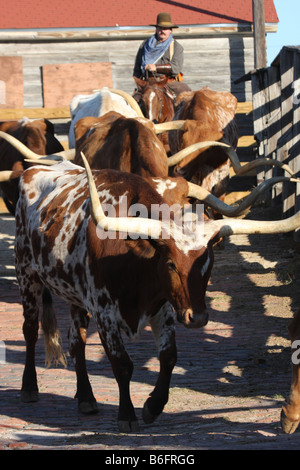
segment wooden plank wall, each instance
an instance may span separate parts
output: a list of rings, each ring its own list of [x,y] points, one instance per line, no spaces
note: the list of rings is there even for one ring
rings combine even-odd
[[[43,65],[42,70],[42,77],[44,105],[46,108],[68,106],[74,96],[81,94],[84,86],[85,94],[92,94],[96,88],[108,87],[112,87],[112,72],[111,63],[88,62],[88,63],[57,64],[51,65]]]
[[[43,66],[50,64],[82,63],[89,62],[112,63],[112,71],[113,87],[132,93],[135,85],[132,76],[135,56],[142,39],[114,40],[92,40],[70,41],[66,40],[46,41],[36,41],[0,42],[0,56],[11,56],[22,57],[23,63],[24,95],[24,107],[44,107],[41,71]],[[177,37],[185,50],[184,77],[185,81],[194,90],[207,86],[219,91],[231,91],[241,102],[252,100],[250,83],[241,83],[235,86],[234,81],[253,69],[254,58],[253,47],[253,38],[250,33],[237,33],[224,35],[200,37]]]
[[[23,106],[24,97],[23,92],[23,70],[22,57],[0,56],[0,109],[7,108],[18,107]]]
[[[254,135],[258,143],[258,155],[277,159],[288,164],[294,172],[296,177],[300,178],[300,47],[283,47],[279,55],[270,68],[258,70],[252,77],[253,101],[253,121]],[[300,210],[300,192],[299,185],[284,184],[275,186],[269,194],[268,201],[275,205],[280,204],[283,208],[283,216],[287,217]],[[258,174],[258,182],[283,172],[279,169],[266,169]],[[295,233],[295,239],[300,242],[300,235],[299,230]]]

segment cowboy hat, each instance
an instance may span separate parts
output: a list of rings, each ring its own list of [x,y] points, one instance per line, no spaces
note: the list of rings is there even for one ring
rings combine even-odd
[[[172,23],[172,22],[170,14],[166,13],[161,13],[157,15],[157,23],[153,25],[153,24],[149,26],[152,26],[170,29],[173,28],[178,28],[178,26]]]

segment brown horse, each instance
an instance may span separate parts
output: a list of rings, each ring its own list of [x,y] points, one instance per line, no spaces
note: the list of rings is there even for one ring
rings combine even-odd
[[[139,96],[138,102],[145,117],[146,117],[155,123],[161,123],[172,120],[174,115],[174,100],[177,96],[168,85],[168,78],[158,79],[160,78],[151,77],[147,80],[143,80],[135,78],[138,89],[137,93]]]
[[[142,80],[134,77],[137,85],[137,93],[135,94],[135,98],[138,102],[144,116],[155,123],[160,123],[172,121],[174,114],[174,102],[176,95],[168,85],[168,78],[159,79],[151,76],[148,80]],[[166,132],[159,136],[159,137],[163,144],[167,153],[169,153],[168,133]]]

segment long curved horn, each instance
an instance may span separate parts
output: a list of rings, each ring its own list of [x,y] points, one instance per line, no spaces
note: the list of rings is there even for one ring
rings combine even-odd
[[[284,170],[292,176],[295,175],[288,165],[281,162],[275,159],[259,158],[253,161],[247,163],[246,165],[242,166],[240,162],[236,152],[233,147],[228,144],[224,142],[214,141],[205,141],[203,142],[199,142],[185,148],[168,158],[168,166],[174,166],[180,162],[186,157],[195,151],[200,150],[207,147],[223,147],[229,158],[231,162],[235,174],[240,176],[247,173],[252,170],[261,166],[275,166],[279,167]]]
[[[279,167],[284,170],[292,176],[294,175],[294,173],[287,164],[285,164],[275,159],[259,158],[248,163],[242,166],[240,162],[236,152],[233,147],[229,146],[225,151],[230,159],[235,174],[240,176],[245,174],[252,170],[261,166],[275,166]]]
[[[168,121],[163,123],[155,124],[154,125],[155,130],[156,134],[160,134],[167,131],[178,130],[182,129],[185,123],[185,120],[178,120],[176,121]]]
[[[300,211],[294,215],[286,219],[273,221],[261,221],[242,219],[230,219],[215,220],[210,222],[214,226],[216,230],[220,229],[220,237],[227,236],[238,234],[268,234],[287,233],[292,231],[300,227]]]
[[[50,158],[49,157],[53,158],[56,156],[61,157],[66,160],[74,160],[76,152],[76,149],[74,148],[70,148],[72,149],[67,149],[63,151],[59,152],[55,154],[51,154],[46,157]]]
[[[64,161],[67,160],[72,160],[75,158],[63,158],[63,156],[59,154],[54,154],[47,156],[39,155],[39,158],[32,159],[30,158],[24,158],[24,161],[29,162],[33,164],[42,164],[47,166],[51,166]],[[75,152],[72,151],[75,149],[69,149],[73,152],[71,154],[70,152],[70,156],[73,155],[75,156]]]
[[[191,145],[185,148],[168,158],[168,166],[174,166],[180,162],[186,157],[195,151],[203,149],[203,148],[216,146],[217,147],[223,147],[227,150],[231,147],[227,144],[222,142],[214,141],[206,141],[202,142],[199,142]]]
[[[235,217],[246,214],[250,207],[257,199],[267,189],[271,186],[277,183],[286,181],[287,182],[300,183],[300,179],[291,178],[285,177],[273,177],[263,182],[258,186],[237,206],[232,206],[228,205],[202,187],[190,182],[188,182],[189,191],[188,196],[202,201],[214,209],[219,213],[226,216],[231,217]]]
[[[11,170],[2,170],[4,171],[0,171],[0,182],[5,182],[9,181],[11,177],[14,172]]]
[[[86,170],[90,195],[90,200],[91,216],[96,226],[105,231],[122,232],[143,237],[159,238],[162,232],[162,223],[158,220],[130,217],[109,217],[104,214],[98,195],[97,190],[90,167],[82,151],[81,153],[82,159]]]
[[[46,158],[42,158],[34,160],[25,158],[24,161],[29,162],[33,164],[37,164],[47,166],[51,166],[55,165],[64,161],[64,159],[58,159],[54,160]]]
[[[124,98],[131,107],[137,114],[140,117],[145,117],[142,112],[142,111],[137,102],[131,95],[126,92],[125,91],[112,88],[109,88],[109,91],[118,95]]]
[[[41,158],[52,157],[58,156],[58,158],[64,158],[69,160],[73,160],[75,156],[75,149],[71,149],[59,152],[55,154],[45,155],[41,155],[36,153],[32,151],[25,145],[20,141],[13,136],[2,131],[0,131],[0,137],[4,139],[14,147],[27,158],[30,160],[36,160]]]
[[[275,159],[262,158],[258,158],[238,168],[233,167],[234,170],[236,174],[240,176],[245,174],[252,170],[261,166],[275,166],[279,167],[283,170],[284,170],[292,176],[294,175],[294,173],[288,165],[281,162]]]

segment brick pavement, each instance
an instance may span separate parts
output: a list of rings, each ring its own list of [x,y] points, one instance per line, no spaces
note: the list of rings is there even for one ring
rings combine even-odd
[[[22,309],[12,266],[13,218],[0,215],[0,219],[7,232],[1,230],[0,257],[0,339],[6,344],[6,364],[0,364],[0,449],[95,449],[99,450],[142,449],[174,450],[227,449],[300,449],[300,429],[292,436],[284,435],[280,427],[279,418],[282,403],[289,390],[291,376],[289,340],[286,325],[300,302],[300,279],[298,273],[298,255],[292,251],[290,239],[285,237],[233,237],[226,241],[225,251],[215,250],[216,259],[207,297],[211,320],[203,330],[191,331],[177,326],[178,361],[172,378],[169,401],[163,414],[151,425],[144,425],[141,418],[142,405],[153,387],[158,373],[158,363],[151,333],[147,327],[138,342],[128,344],[128,351],[133,360],[135,367],[131,389],[132,397],[140,423],[140,432],[129,435],[118,434],[116,421],[118,401],[117,386],[93,324],[88,333],[87,360],[89,375],[99,408],[97,415],[87,417],[78,414],[76,401],[73,397],[75,392],[75,373],[70,359],[67,369],[55,368],[45,369],[42,331],[37,346],[37,369],[40,391],[40,402],[31,404],[22,404],[19,399],[25,347],[22,332]],[[55,298],[58,321],[67,352],[68,313],[63,301]]]

